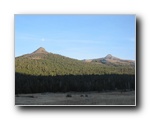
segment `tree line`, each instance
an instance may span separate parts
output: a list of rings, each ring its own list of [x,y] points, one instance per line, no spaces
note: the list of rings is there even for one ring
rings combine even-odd
[[[96,75],[66,75],[48,76],[44,76],[38,75],[40,76],[22,74],[16,72],[15,75],[15,94],[24,93],[33,93],[52,92],[68,92],[72,91],[79,92],[93,91],[97,91],[102,92],[100,91],[119,90],[127,90],[125,89],[131,90],[135,90],[135,75],[123,74],[114,74]]]

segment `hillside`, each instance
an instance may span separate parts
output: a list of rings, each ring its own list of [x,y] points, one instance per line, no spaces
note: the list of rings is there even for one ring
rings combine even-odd
[[[24,93],[32,93],[53,92],[66,92],[75,91],[73,92],[97,91],[120,90],[127,90],[125,89],[134,90],[135,88],[135,70],[134,66],[128,65],[121,65],[105,64],[94,62],[87,62],[70,58],[56,54],[51,53],[47,52],[44,48],[41,47],[33,52],[32,53],[21,56],[15,58],[15,94]]]
[[[108,54],[108,55],[102,58],[92,59],[86,59],[83,61],[88,62],[92,62],[102,64],[108,65],[119,66],[130,66],[135,67],[135,62],[132,60],[125,60],[115,57],[110,54]]]
[[[18,57],[15,58],[15,71],[18,73],[20,73],[32,75],[49,75],[53,76],[60,75],[91,75],[96,74],[94,75],[109,74],[134,74],[134,66],[131,64],[122,64],[127,62],[109,55],[108,57],[108,54],[105,58],[95,59],[94,59],[89,62],[87,62],[70,58],[56,54],[51,53],[47,52],[44,48],[41,47],[35,51],[29,54],[28,54]],[[106,61],[107,64],[103,64],[104,62],[102,61]],[[119,61],[119,64],[115,64],[118,63]],[[114,61],[116,62],[111,62]],[[99,63],[101,64],[96,64]]]

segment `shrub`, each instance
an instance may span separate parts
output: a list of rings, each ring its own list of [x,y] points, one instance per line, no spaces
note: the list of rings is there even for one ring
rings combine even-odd
[[[84,97],[84,95],[80,95],[80,97]]]
[[[88,97],[87,93],[85,96],[86,97]]]
[[[72,97],[72,95],[71,94],[67,94],[66,97]]]

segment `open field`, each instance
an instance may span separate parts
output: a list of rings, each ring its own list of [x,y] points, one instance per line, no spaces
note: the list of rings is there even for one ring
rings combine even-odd
[[[135,93],[134,91],[131,91],[127,92],[100,92],[102,93],[94,92],[77,92],[59,93],[45,93],[27,94],[19,94],[15,96],[15,105],[135,105]]]

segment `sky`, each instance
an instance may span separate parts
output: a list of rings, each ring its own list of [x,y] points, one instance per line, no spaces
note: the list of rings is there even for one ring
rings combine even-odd
[[[126,59],[135,60],[136,50],[136,19],[135,15],[15,15],[15,57],[20,56],[24,54],[31,53],[40,47],[46,48],[44,49],[49,52],[66,56],[71,58],[80,59],[78,60],[87,59],[91,59],[104,57],[108,54],[112,55],[119,58]]]

